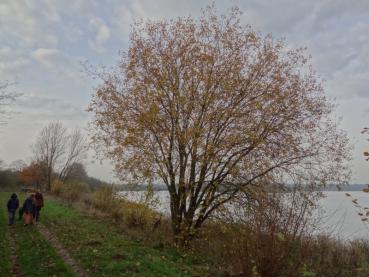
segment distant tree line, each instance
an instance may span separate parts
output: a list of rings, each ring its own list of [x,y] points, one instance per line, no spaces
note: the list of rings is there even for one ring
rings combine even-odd
[[[50,192],[53,181],[58,181],[64,184],[83,183],[87,185],[91,191],[108,184],[94,177],[88,176],[83,161],[86,157],[87,145],[85,138],[79,130],[76,130],[71,132],[59,122],[52,122],[43,128],[40,132],[35,143],[32,147],[34,154],[29,164],[23,161],[16,161],[6,167],[3,162],[0,165],[0,188],[18,188],[27,187]]]
[[[39,174],[40,170],[37,164],[33,163],[27,165],[24,161],[23,163],[24,167],[20,168],[13,167],[13,163],[6,167],[4,163],[0,163],[0,189],[19,189],[27,187],[38,189],[42,188],[42,176]],[[110,184],[94,177],[88,176],[84,165],[80,163],[76,163],[73,167],[74,168],[73,172],[70,176],[69,182],[79,183],[83,183],[87,184],[89,188],[93,191]],[[58,173],[53,171],[53,178],[58,178]]]

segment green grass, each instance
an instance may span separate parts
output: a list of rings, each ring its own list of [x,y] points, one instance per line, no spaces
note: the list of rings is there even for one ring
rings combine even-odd
[[[34,226],[22,227],[24,226],[20,226],[16,239],[18,258],[23,273],[27,276],[75,276],[72,270],[67,267],[62,259],[55,251],[52,247],[39,233]]]
[[[46,198],[46,204],[41,213],[41,222],[53,233],[76,260],[91,276],[203,276],[208,270],[207,264],[202,258],[201,260],[172,248],[161,245],[148,245],[122,232],[117,225],[110,221],[92,217],[52,200]],[[33,225],[24,227],[22,221],[17,221],[15,228],[18,261],[24,276],[75,276]],[[6,223],[7,219],[5,210],[0,213],[0,233],[1,237],[0,252],[0,276],[11,276],[11,263],[9,257],[9,244]],[[6,193],[0,193],[0,204],[3,208],[10,194]],[[21,203],[25,200],[21,196]]]
[[[6,202],[0,200],[0,276],[11,276],[11,264],[10,255],[9,234],[7,229],[10,228],[7,226],[8,222],[7,213]]]
[[[71,254],[79,263],[92,276],[203,276],[208,269],[204,262],[180,252],[173,248],[156,247],[147,245],[124,234],[112,223],[108,220],[102,220],[82,214],[71,208],[62,205],[56,202],[46,199],[46,204],[41,213],[41,221],[51,230],[55,233],[61,243],[68,249]]]
[[[24,276],[76,276],[69,267],[67,267],[61,257],[56,252],[52,246],[47,242],[34,226],[23,227],[23,222],[17,220],[15,225],[16,239],[16,249],[19,265]],[[0,199],[0,205],[3,207],[9,196],[5,193],[2,193]],[[21,198],[21,203],[23,202],[23,198]]]

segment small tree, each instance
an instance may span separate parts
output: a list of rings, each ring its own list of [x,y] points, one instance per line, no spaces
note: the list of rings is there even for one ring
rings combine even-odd
[[[33,162],[28,166],[24,167],[20,172],[20,177],[22,182],[30,186],[34,186],[38,189],[40,189],[42,181],[43,182],[44,181],[43,176],[43,167],[40,163]]]
[[[61,181],[65,182],[68,178],[73,169],[73,165],[80,162],[85,156],[87,150],[84,137],[78,129],[71,134],[69,134],[67,129],[59,122],[55,122],[50,124],[41,130],[41,131],[34,146],[34,152],[38,163],[43,165],[43,172],[47,190],[50,190],[53,179],[56,173],[58,172],[58,176]]]
[[[85,166],[81,163],[73,163],[71,166],[70,172],[68,178],[70,180],[77,180],[83,182],[87,182],[89,177],[86,171]]]
[[[345,162],[348,156],[347,139],[345,134],[329,119],[333,108],[324,95],[323,89],[302,49],[287,50],[283,41],[276,41],[269,35],[264,38],[250,27],[241,25],[239,9],[233,9],[229,15],[218,16],[213,7],[208,7],[198,20],[190,17],[140,23],[135,24],[131,33],[129,51],[122,55],[118,69],[99,75],[104,82],[97,89],[89,108],[95,115],[92,125],[93,140],[97,150],[113,159],[118,176],[131,182],[151,182],[159,180],[166,184],[170,195],[170,206],[173,231],[178,238],[185,239],[198,228],[220,207],[232,199],[247,187],[278,183],[283,184],[295,182],[301,185],[323,185],[329,182],[341,182],[346,180],[348,171]]]
[[[27,168],[27,163],[26,165],[25,161],[21,160],[16,160],[12,162],[11,162],[9,166],[10,169],[15,172],[21,172],[26,166]]]
[[[76,130],[70,134],[68,138],[67,145],[65,160],[59,174],[59,179],[65,182],[70,179],[71,175],[79,169],[82,161],[85,157],[87,149],[86,144],[85,138],[79,130]]]
[[[67,140],[66,134],[67,130],[59,121],[55,123],[51,123],[47,126],[41,130],[34,147],[34,152],[36,156],[36,160],[43,165],[43,171],[47,190],[50,190],[56,165],[58,164],[65,153],[65,151]]]

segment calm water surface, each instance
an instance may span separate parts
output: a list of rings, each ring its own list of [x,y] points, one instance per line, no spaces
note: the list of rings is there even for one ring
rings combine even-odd
[[[318,232],[331,234],[343,240],[360,239],[369,239],[369,221],[362,221],[362,217],[357,213],[361,213],[365,214],[369,209],[364,210],[363,208],[367,207],[369,208],[369,193],[365,193],[360,191],[352,191],[348,192],[342,191],[333,191],[331,192],[324,192],[325,197],[319,201],[320,208],[318,212],[320,220]],[[169,195],[167,191],[159,191],[155,193],[155,198],[158,200],[155,209],[165,214],[169,214]],[[119,192],[120,195],[134,201],[138,201],[142,200],[144,196],[144,192]],[[362,208],[359,207],[351,201],[354,200],[357,199],[357,202]],[[350,194],[350,197],[346,196],[346,193]]]

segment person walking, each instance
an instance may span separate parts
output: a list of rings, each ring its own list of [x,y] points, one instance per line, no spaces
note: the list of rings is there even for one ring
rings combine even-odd
[[[19,208],[19,201],[17,195],[14,193],[13,193],[7,203],[7,206],[9,218],[9,222],[8,224],[9,226],[14,224],[16,210]]]
[[[40,215],[40,211],[44,205],[44,202],[42,193],[38,192],[36,192],[35,197],[35,219],[37,223],[39,220]]]
[[[24,224],[26,226],[34,223],[35,204],[35,195],[33,194],[31,194],[25,201],[22,208],[23,212]]]

